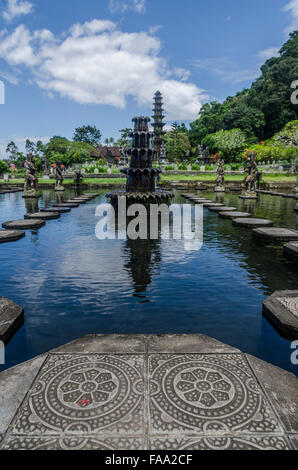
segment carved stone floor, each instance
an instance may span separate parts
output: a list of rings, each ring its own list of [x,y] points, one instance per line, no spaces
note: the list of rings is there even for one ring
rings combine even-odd
[[[206,336],[200,335],[167,335],[155,336],[133,335],[89,335],[6,371],[0,374],[0,449],[80,449],[115,450],[152,449],[156,450],[251,449],[297,449],[298,435],[298,381],[294,375]]]

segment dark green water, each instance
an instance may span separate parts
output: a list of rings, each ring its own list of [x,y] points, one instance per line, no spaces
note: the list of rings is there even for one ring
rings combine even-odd
[[[25,323],[6,347],[6,365],[1,368],[7,368],[74,339],[90,333],[203,333],[236,347],[297,374],[298,366],[291,364],[291,342],[281,337],[262,315],[262,301],[276,290],[297,289],[298,275],[297,263],[283,256],[282,246],[264,245],[253,237],[250,230],[234,227],[230,220],[220,218],[217,214],[204,209],[204,244],[200,251],[185,251],[183,241],[163,240],[142,241],[120,240],[98,240],[95,236],[95,207],[105,199],[103,191],[100,197],[77,208],[55,220],[47,222],[45,227],[37,231],[28,231],[25,238],[14,243],[0,245],[0,295],[7,296],[25,308]],[[298,228],[298,214],[294,212],[294,199],[261,195],[258,201],[241,201],[237,194],[229,193],[224,196],[224,203],[252,213],[256,217],[269,218],[275,221],[277,226]],[[18,194],[0,195],[0,222],[22,218],[26,211],[24,198]],[[39,204],[40,208],[55,202],[55,193],[45,190]],[[174,203],[187,203],[184,199],[177,196]],[[216,195],[203,192],[204,196],[216,200]],[[66,192],[65,199],[72,195]]]

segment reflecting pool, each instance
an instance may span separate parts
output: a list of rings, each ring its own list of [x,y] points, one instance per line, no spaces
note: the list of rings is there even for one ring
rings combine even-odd
[[[63,215],[57,220],[49,221],[39,231],[27,231],[25,238],[17,242],[0,245],[0,296],[7,296],[25,309],[25,322],[6,347],[6,365],[2,369],[12,366],[86,334],[133,333],[155,334],[170,333],[200,333],[208,335],[297,374],[298,367],[291,364],[290,357],[292,352],[289,341],[281,337],[262,315],[262,301],[276,290],[297,289],[298,273],[297,262],[284,257],[281,245],[265,245],[253,237],[250,230],[233,226],[230,220],[220,218],[216,213],[204,209],[204,244],[200,251],[185,251],[183,240],[98,240],[95,235],[95,227],[98,219],[95,215],[96,205],[105,201],[103,190],[99,197]],[[278,226],[298,229],[298,214],[294,212],[294,199],[260,194],[258,201],[243,201],[234,193],[226,193],[221,202],[253,213],[254,217],[269,218]],[[0,223],[22,218],[26,212],[25,201],[20,193],[0,195]],[[57,202],[55,193],[49,190],[42,193],[39,209]],[[187,201],[177,194],[173,202],[184,205]],[[202,192],[202,196],[217,200],[214,193]],[[63,196],[65,200],[74,195],[69,191]]]

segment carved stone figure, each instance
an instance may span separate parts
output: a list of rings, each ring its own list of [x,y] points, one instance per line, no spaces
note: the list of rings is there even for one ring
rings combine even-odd
[[[258,172],[258,168],[256,162],[256,152],[251,153],[253,154],[247,154],[247,158],[246,173],[248,173],[243,182],[243,187],[244,191],[242,193],[241,198],[253,199],[257,199],[257,195],[256,191],[257,187]]]
[[[25,164],[27,169],[26,170],[24,188],[24,197],[26,198],[30,198],[39,197],[40,195],[38,189],[38,182],[37,171],[35,165],[35,157],[31,153],[27,155],[27,159]]]
[[[83,180],[83,177],[81,171],[78,169],[76,169],[75,172],[74,182],[76,187],[81,185]]]
[[[56,182],[55,187],[55,191],[64,191],[65,189],[63,186],[63,181],[64,179],[62,169],[63,169],[63,165],[59,162],[56,163],[55,172]]]
[[[225,176],[224,178],[225,172],[223,166],[224,166],[224,162],[223,160],[219,160],[218,163],[217,176],[218,174],[216,181],[216,186],[214,189],[215,192],[225,192],[225,184],[224,186],[225,180]]]

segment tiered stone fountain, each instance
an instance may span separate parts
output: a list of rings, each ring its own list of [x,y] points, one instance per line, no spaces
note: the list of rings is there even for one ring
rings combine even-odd
[[[172,192],[157,189],[157,181],[161,170],[158,168],[152,168],[152,162],[156,151],[151,145],[155,133],[150,132],[148,126],[150,119],[149,117],[140,116],[133,118],[134,128],[130,136],[132,139],[132,147],[126,151],[130,158],[130,166],[120,171],[127,176],[126,191],[115,191],[107,194],[106,197],[108,197],[113,205],[117,205],[118,197],[125,196],[128,203],[141,202],[144,204],[149,203],[168,202],[172,197]]]

